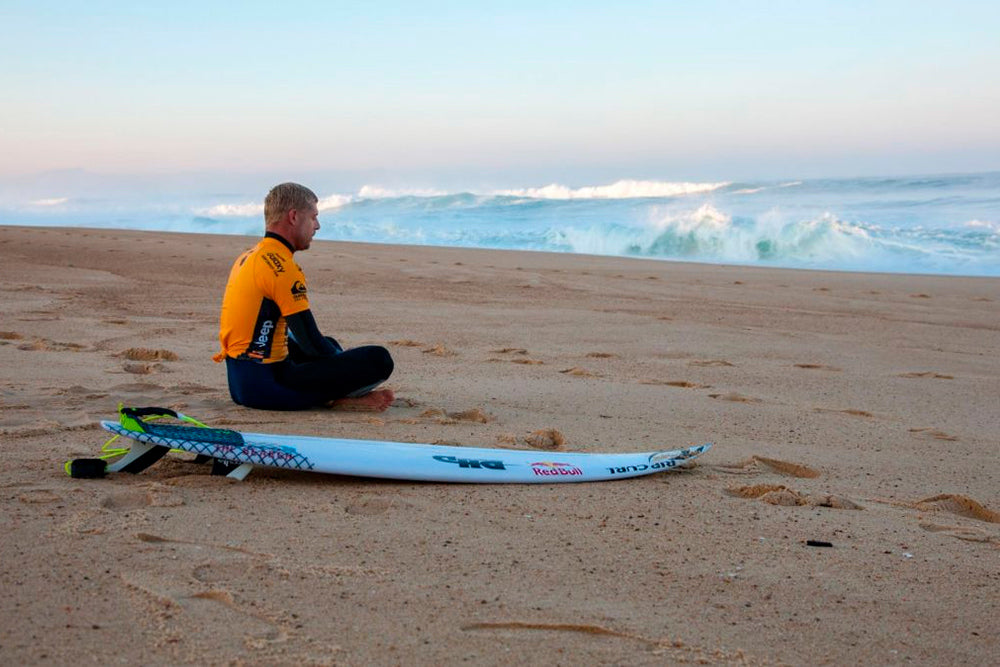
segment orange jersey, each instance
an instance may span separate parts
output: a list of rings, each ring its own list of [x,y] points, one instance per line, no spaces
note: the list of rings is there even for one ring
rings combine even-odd
[[[222,305],[219,337],[222,351],[213,358],[220,362],[226,357],[248,359],[269,363],[284,360],[288,355],[286,317],[309,309],[305,276],[292,258],[292,251],[277,238],[265,237],[253,248],[243,253],[235,262],[229,276]]]

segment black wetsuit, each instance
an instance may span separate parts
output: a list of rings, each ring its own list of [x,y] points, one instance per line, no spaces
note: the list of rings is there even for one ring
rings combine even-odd
[[[390,353],[382,346],[366,346],[344,350],[335,339],[321,335],[309,308],[305,277],[292,259],[293,247],[276,233],[268,232],[264,239],[237,259],[231,271],[223,302],[220,329],[221,352],[214,359],[226,362],[229,390],[234,402],[252,408],[282,410],[300,410],[323,405],[334,399],[366,393],[390,377],[394,366]]]

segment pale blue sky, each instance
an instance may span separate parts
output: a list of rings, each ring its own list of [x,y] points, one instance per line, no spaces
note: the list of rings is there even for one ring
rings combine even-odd
[[[468,2],[143,2],[0,0],[0,176],[70,168],[116,173],[337,171],[360,172],[378,169],[427,182],[459,175],[522,174],[526,185],[542,179],[580,184],[608,178],[717,179],[1000,170],[1000,2],[842,1],[836,2],[509,2],[484,5]]]

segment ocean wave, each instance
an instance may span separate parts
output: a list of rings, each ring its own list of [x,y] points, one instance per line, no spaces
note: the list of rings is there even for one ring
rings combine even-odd
[[[263,204],[253,203],[247,203],[243,204],[220,204],[207,207],[193,209],[195,214],[209,218],[224,217],[248,217],[262,215],[264,207]]]
[[[729,182],[704,183],[688,182],[672,182],[625,180],[620,180],[609,185],[574,188],[558,184],[551,184],[543,187],[533,188],[501,190],[495,192],[494,195],[542,199],[566,200],[575,199],[620,199],[643,198],[663,198],[711,192],[729,186]]]
[[[966,228],[979,230],[982,229],[996,233],[1000,233],[1000,223],[992,221],[987,221],[975,219],[966,222],[962,226]]]
[[[430,198],[447,196],[453,194],[446,191],[434,189],[413,188],[405,189],[396,189],[388,188],[376,185],[363,185],[357,193],[357,199],[392,199],[408,197]]]
[[[70,201],[70,198],[66,197],[57,197],[55,198],[50,198],[34,200],[28,202],[28,206],[41,207],[51,207],[64,205]]]
[[[264,203],[243,203],[241,204],[219,204],[207,207],[194,208],[193,212],[197,215],[209,218],[226,217],[254,217],[263,215]],[[317,207],[320,212],[338,209],[352,202],[355,197],[335,194],[318,199]]]
[[[829,213],[803,220],[785,220],[781,214],[774,212],[755,218],[734,218],[708,203],[695,209],[651,218],[644,227],[608,226],[560,230],[553,240],[571,252],[644,256],[678,260],[823,268],[850,268],[865,267],[869,270],[898,270],[905,265],[917,264],[929,269],[942,256],[941,249],[928,246],[928,240],[902,234],[898,230],[886,231],[875,226],[844,221]]]

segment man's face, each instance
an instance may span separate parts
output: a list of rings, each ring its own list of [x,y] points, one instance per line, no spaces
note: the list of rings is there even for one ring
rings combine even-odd
[[[304,250],[309,248],[313,237],[320,228],[318,217],[318,209],[316,204],[311,204],[305,208],[292,211],[291,220],[293,227],[293,237],[291,240],[296,250]]]

